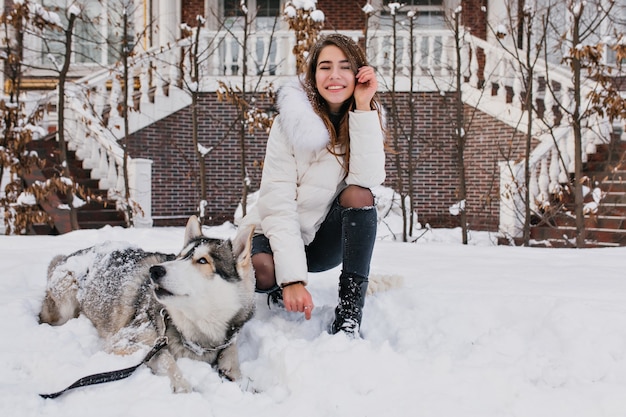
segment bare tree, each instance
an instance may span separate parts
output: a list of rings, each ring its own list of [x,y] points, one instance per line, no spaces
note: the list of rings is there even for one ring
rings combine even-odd
[[[480,103],[486,91],[485,80],[492,74],[485,74],[485,68],[479,63],[480,57],[484,55],[484,50],[474,42],[469,29],[462,24],[464,10],[462,6],[456,6],[450,15],[446,14],[445,20],[452,33],[453,41],[451,47],[443,43],[442,48],[450,47],[455,56],[451,65],[437,77],[433,73],[431,76],[435,84],[449,82],[448,88],[454,92],[444,98],[452,107],[453,144],[455,152],[453,160],[455,165],[457,182],[456,191],[456,201],[449,209],[450,213],[459,217],[462,243],[468,245],[470,228],[469,219],[469,209],[474,202],[478,208],[478,201],[468,201],[469,195],[467,168],[465,158],[466,148],[477,126],[475,121]],[[463,86],[468,86],[474,89],[473,105],[468,107]],[[449,65],[443,61],[441,65]],[[488,195],[484,199],[489,200]]]
[[[378,67],[377,71],[382,74],[381,83],[388,93],[389,101],[389,118],[390,122],[389,137],[391,142],[390,151],[396,176],[394,190],[398,195],[398,205],[403,219],[402,240],[406,242],[412,240],[415,226],[416,212],[414,198],[416,191],[415,176],[419,161],[417,153],[419,140],[417,128],[418,118],[415,93],[417,65],[416,49],[420,47],[416,42],[415,27],[416,14],[412,11],[405,13],[400,12],[403,6],[398,3],[391,3],[387,5],[389,12],[388,27],[392,33],[388,41],[388,48],[377,52],[391,55],[387,61],[389,68],[384,64]],[[402,94],[398,88],[400,78],[408,79],[409,85],[407,94]],[[368,21],[371,16],[383,10],[376,11],[368,4],[362,9]],[[402,61],[402,56],[409,56],[408,64]],[[401,110],[401,106],[408,105],[408,113]],[[390,74],[387,78],[384,73]],[[403,123],[408,119],[408,124]],[[370,33],[366,31],[365,36]]]
[[[207,203],[207,191],[205,161],[205,156],[207,153],[200,145],[198,134],[198,103],[200,76],[200,62],[201,58],[200,43],[200,33],[205,21],[202,16],[198,16],[196,28],[190,45],[188,49],[190,82],[186,82],[186,78],[182,77],[190,94],[192,99],[191,107],[192,137],[193,147],[199,167],[199,202],[198,206],[199,210],[199,218],[202,224],[205,218],[205,207]],[[180,69],[184,74],[185,70],[184,66]],[[184,64],[183,59],[180,64]]]
[[[574,213],[576,229],[576,247],[581,248],[585,247],[586,237],[584,210],[584,194],[583,187],[587,179],[583,172],[583,138],[586,122],[593,110],[592,102],[583,96],[584,85],[586,81],[585,68],[590,66],[584,51],[584,45],[598,42],[597,35],[605,21],[611,21],[613,9],[615,5],[614,1],[596,1],[588,7],[586,2],[578,2],[570,0],[565,6],[569,20],[566,24],[567,28],[559,27],[553,20],[549,22],[549,27],[557,34],[560,41],[557,45],[564,53],[563,62],[570,67],[572,84],[571,95],[565,94],[563,99],[555,101],[562,115],[562,122],[571,124],[574,146],[574,169],[572,183],[574,191]],[[548,62],[548,47],[547,42],[544,48],[546,54],[545,58]],[[553,89],[548,77],[547,88]]]
[[[398,16],[397,12],[401,6],[397,3],[393,3],[389,5],[392,18],[391,22],[392,38],[391,81],[389,92],[391,100],[391,107],[392,125],[391,136],[394,149],[394,162],[397,175],[396,182],[395,191],[399,193],[403,222],[402,241],[407,242],[409,234],[412,234],[412,225],[413,212],[412,208],[407,207],[407,203],[412,206],[412,198],[410,181],[413,169],[411,161],[412,155],[412,145],[414,137],[410,135],[407,139],[409,146],[409,150],[405,153],[399,150],[403,147],[400,142],[403,138],[400,115],[397,90],[398,65],[401,47],[399,43],[398,26]],[[413,57],[413,39],[412,35],[413,23],[413,19],[410,19],[411,36],[409,45],[402,45],[406,48],[409,47],[411,51],[411,57]],[[411,134],[414,131],[413,126],[415,114],[411,112]],[[408,187],[405,183],[405,175],[409,175],[409,182]],[[408,163],[404,163],[404,158],[408,159]],[[412,97],[409,98],[411,106]]]
[[[600,1],[589,3],[548,1],[540,2],[518,2],[515,11],[507,1],[508,28],[492,30],[504,51],[512,58],[517,76],[513,88],[515,104],[525,111],[526,136],[523,164],[523,184],[516,187],[524,204],[524,218],[523,238],[525,246],[529,244],[531,219],[541,225],[559,224],[558,218],[563,211],[568,211],[568,194],[574,195],[574,219],[576,227],[576,247],[584,247],[586,239],[585,220],[585,188],[593,182],[583,174],[583,160],[587,152],[593,152],[594,144],[607,141],[608,137],[596,121],[607,113],[619,118],[619,94],[615,88],[614,77],[609,76],[611,68],[602,64],[603,39],[607,34],[606,27],[613,27],[614,1]],[[552,148],[543,146],[538,149],[540,153],[531,152],[531,142],[543,136],[542,145],[552,144]],[[515,39],[504,39],[508,33],[517,33]],[[512,168],[511,177],[517,178]],[[510,162],[509,167],[519,164]]]
[[[455,98],[455,120],[456,152],[456,159],[458,182],[457,197],[459,201],[460,216],[462,239],[463,244],[468,244],[468,231],[466,206],[467,196],[467,188],[464,155],[466,141],[467,141],[464,116],[464,104],[462,98],[462,62],[461,58],[462,42],[462,30],[460,24],[460,16],[461,10],[457,9],[454,13],[454,46],[456,55],[455,82],[456,91]]]
[[[71,230],[78,229],[75,194],[79,189],[72,179],[67,162],[67,155],[63,133],[64,129],[63,101],[65,96],[64,88],[69,68],[69,59],[72,52],[72,37],[75,19],[81,10],[74,7],[67,10],[67,25],[63,27],[57,14],[47,10],[35,3],[26,2],[17,4],[2,16],[8,60],[7,73],[11,86],[8,103],[4,102],[4,132],[2,152],[3,168],[8,167],[13,178],[8,186],[2,203],[5,208],[5,221],[8,226],[7,233],[25,233],[30,225],[44,221],[54,224],[54,219],[43,210],[35,208],[36,204],[20,204],[18,200],[27,195],[33,196],[36,203],[46,206],[51,204],[50,200],[57,192],[66,196],[65,206],[69,209]],[[57,98],[60,108],[58,115],[59,133],[58,137],[61,163],[52,178],[46,179],[41,172],[45,163],[34,154],[28,151],[34,132],[33,128],[41,119],[42,109],[36,107],[28,118],[28,125],[23,124],[21,112],[24,108],[20,101],[22,76],[25,67],[24,58],[24,37],[27,33],[41,36],[44,29],[62,32],[64,39],[63,63],[60,65],[53,59],[59,80],[57,92]],[[61,210],[59,201],[53,201],[52,209],[57,211]],[[32,206],[25,210],[26,205]],[[34,178],[29,182],[28,177]]]
[[[324,22],[324,18],[323,14],[320,15],[321,11],[315,9],[315,7],[310,8],[304,7],[292,1],[288,1],[285,5],[284,12],[284,16],[289,25],[289,28],[295,32],[296,40],[292,51],[296,58],[296,69],[298,74],[302,73],[305,69],[307,53],[317,41]]]
[[[273,83],[263,83],[263,78],[272,71],[269,64],[275,32],[279,21],[279,15],[275,15],[269,35],[270,43],[265,50],[265,55],[259,56],[256,45],[249,45],[255,21],[258,17],[257,13],[251,13],[243,0],[240,5],[241,10],[239,21],[242,33],[240,37],[236,36],[230,27],[225,28],[235,38],[241,55],[238,81],[235,85],[219,79],[218,99],[232,104],[236,110],[235,122],[237,126],[241,166],[240,177],[242,182],[241,199],[242,215],[245,216],[247,212],[247,202],[250,189],[250,181],[248,173],[247,148],[248,135],[258,129],[269,131],[275,115],[269,113],[259,106],[260,99],[267,100],[272,106],[275,95]],[[256,79],[251,82],[248,77],[250,72],[248,62],[256,63]]]
[[[539,13],[537,9],[520,2],[516,10],[512,10],[510,3],[506,3],[508,24],[506,28],[499,28],[488,25],[492,33],[502,49],[511,57],[516,64],[522,84],[523,94],[521,100],[522,107],[526,112],[526,128],[524,144],[524,182],[521,188],[523,194],[522,199],[524,204],[522,240],[525,246],[530,246],[530,230],[532,217],[537,214],[533,210],[534,206],[530,192],[531,170],[530,161],[532,145],[535,138],[533,131],[533,120],[539,113],[536,105],[535,86],[536,66],[543,53],[543,46],[545,42],[547,23],[546,16],[550,15],[550,6]],[[513,33],[517,30],[517,37],[514,43],[510,38],[506,39],[508,33]],[[545,209],[547,201],[542,205]],[[534,49],[531,45],[535,45]]]
[[[142,36],[135,37],[130,25],[129,18],[133,11],[132,3],[123,3],[121,9],[122,19],[122,38],[121,47],[118,52],[121,65],[121,81],[122,87],[121,114],[123,121],[123,136],[120,142],[123,152],[123,160],[122,167],[124,186],[123,204],[127,225],[129,227],[134,225],[134,213],[138,208],[134,208],[130,193],[129,174],[129,157],[128,148],[130,139],[129,116],[130,109],[129,100],[130,84],[134,82],[134,78],[130,71],[130,65],[129,60],[136,54],[135,49]]]
[[[71,62],[71,57],[73,50],[72,42],[75,22],[80,10],[74,6],[67,10],[67,26],[59,29],[63,31],[64,37],[64,45],[63,62],[58,71],[58,97],[57,101],[58,127],[58,141],[60,152],[60,157],[63,168],[63,175],[67,178],[71,178],[70,168],[69,168],[67,152],[67,143],[65,137],[65,99],[66,95],[65,90],[66,84]],[[74,192],[70,189],[67,190],[67,203],[69,208],[70,216],[70,222],[72,230],[76,230],[79,228],[77,214],[74,199]]]

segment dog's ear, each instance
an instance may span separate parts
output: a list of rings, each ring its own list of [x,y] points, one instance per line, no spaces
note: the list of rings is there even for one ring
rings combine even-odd
[[[233,249],[233,254],[236,260],[238,269],[243,268],[249,267],[251,264],[251,246],[252,238],[254,231],[254,226],[250,226],[239,229],[232,243]]]
[[[189,219],[186,226],[185,233],[185,238],[184,247],[194,239],[202,236],[201,224],[197,216],[193,215]]]

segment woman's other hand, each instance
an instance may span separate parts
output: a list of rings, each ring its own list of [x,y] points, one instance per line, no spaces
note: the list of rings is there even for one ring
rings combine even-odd
[[[310,321],[312,310],[315,308],[310,294],[306,288],[302,283],[296,283],[294,284],[288,285],[283,288],[283,300],[286,310],[292,312],[300,312],[305,314],[305,319]]]

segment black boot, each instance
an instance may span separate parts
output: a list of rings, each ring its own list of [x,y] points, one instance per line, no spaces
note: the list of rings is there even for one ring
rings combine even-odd
[[[334,334],[340,331],[344,332],[348,335],[355,337],[359,337],[359,332],[368,284],[368,279],[357,275],[341,273],[339,284],[339,302],[335,310],[335,319],[331,326],[331,333]]]
[[[343,264],[342,272],[339,281],[339,302],[335,312],[335,318],[330,330],[332,334],[343,331],[352,336],[358,337],[368,283],[370,263],[376,236],[377,220],[376,208],[372,207],[356,209],[346,209],[342,215]]]

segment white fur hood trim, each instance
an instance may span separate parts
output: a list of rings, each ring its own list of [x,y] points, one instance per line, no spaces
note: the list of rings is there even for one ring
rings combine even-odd
[[[284,133],[295,148],[310,151],[319,151],[325,148],[331,140],[327,129],[321,118],[315,113],[306,93],[298,80],[294,80],[281,87],[278,93],[277,105],[282,128]]]

